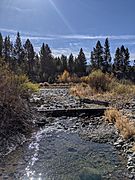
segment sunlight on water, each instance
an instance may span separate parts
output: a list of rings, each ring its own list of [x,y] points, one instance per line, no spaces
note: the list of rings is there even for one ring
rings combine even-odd
[[[29,179],[32,180],[33,180],[33,177],[31,177],[35,175],[35,171],[31,171],[31,168],[35,163],[38,159],[39,144],[39,142],[42,138],[42,133],[43,135],[44,131],[43,129],[42,131],[40,131],[36,134],[35,139],[36,137],[35,142],[33,142],[29,145],[29,149],[33,151],[34,153],[32,157],[31,156],[31,160],[30,160],[28,165],[25,170],[26,172],[27,177],[31,178]],[[40,174],[39,176],[41,176]]]
[[[53,128],[51,127],[46,127],[46,129],[42,129],[37,133],[32,135],[34,136],[31,138],[35,140],[31,143],[30,142],[29,149],[30,150],[33,152],[33,155],[32,155],[30,160],[29,161],[28,165],[25,169],[25,176],[31,180],[35,180],[34,176],[35,177],[36,176],[37,177],[36,180],[38,177],[38,180],[42,180],[42,176],[41,178],[42,174],[41,173],[37,174],[36,175],[35,171],[32,171],[32,168],[38,160],[39,159],[38,157],[39,153],[38,153],[40,148],[39,146],[39,142],[41,141],[44,136],[43,135],[49,136],[52,136],[48,134],[48,135],[46,134],[49,132],[53,132],[51,131],[57,130],[57,132],[62,130],[59,129],[59,131],[56,126],[56,130],[53,126]]]

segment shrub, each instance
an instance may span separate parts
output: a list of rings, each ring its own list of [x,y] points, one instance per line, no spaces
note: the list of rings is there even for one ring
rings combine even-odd
[[[86,76],[81,78],[81,82],[85,82],[87,84],[91,87],[92,91],[90,91],[89,96],[91,96],[91,92],[94,91],[96,96],[98,94],[107,95],[107,92],[115,97],[122,96],[120,95],[127,97],[131,97],[135,96],[135,85],[130,81],[126,80],[122,80],[120,81],[117,79],[112,75],[106,74],[104,73],[100,70],[95,70],[97,71],[93,71],[89,76]],[[80,85],[81,87],[81,84]],[[79,89],[79,86],[78,87]],[[87,95],[88,97],[88,94]]]
[[[23,133],[28,131],[30,126],[29,127],[28,117],[29,113],[28,112],[28,107],[26,101],[27,100],[22,99],[22,98],[24,91],[22,88],[22,84],[25,82],[27,78],[24,76],[19,77],[12,72],[3,62],[4,61],[0,60],[0,113],[0,127],[1,131],[0,132],[0,136],[10,137],[11,136],[14,134],[15,135],[19,132]],[[27,93],[26,90],[25,93]]]
[[[70,73],[66,70],[64,70],[63,74],[58,76],[58,82],[63,83],[67,83],[71,82],[76,83],[80,82],[80,78],[78,77],[76,76],[78,75],[70,75]]]
[[[111,87],[110,86],[112,82],[112,77],[110,75],[106,74],[105,74],[100,70],[96,70],[98,71],[94,71],[87,77],[85,77],[85,81],[88,82],[88,83],[92,89],[96,90],[98,92],[104,92],[109,91]]]
[[[35,84],[29,81],[28,77],[25,75],[14,75],[14,83],[15,81],[18,86],[18,88],[20,92],[20,96],[25,99],[28,99],[32,93],[37,92],[39,89],[40,85],[35,83]]]
[[[38,91],[39,89],[39,84],[35,84],[31,82],[25,82],[27,83],[23,83],[22,86],[23,90],[27,92],[30,92],[30,94]]]
[[[135,135],[135,122],[130,121],[127,117],[123,116],[122,113],[121,113],[116,109],[109,109],[111,110],[106,110],[105,113],[105,120],[106,120],[115,124],[116,128],[120,131],[119,132],[123,137],[123,138],[127,139]]]
[[[65,82],[70,82],[71,78],[70,80],[70,75],[68,71],[66,70],[64,70],[63,74],[58,76],[58,82],[67,83]]]

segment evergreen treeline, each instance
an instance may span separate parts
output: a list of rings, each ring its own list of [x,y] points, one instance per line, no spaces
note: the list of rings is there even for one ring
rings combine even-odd
[[[8,35],[4,39],[0,32],[0,57],[4,59],[4,60],[9,66],[11,70],[18,74],[26,74],[32,82],[44,82],[46,81],[50,83],[55,82],[58,76],[66,70],[71,74],[75,74],[79,77],[87,75],[91,71],[95,69],[100,69],[104,72],[113,73],[120,78],[126,78],[134,80],[134,75],[135,71],[134,64],[132,67],[130,64],[130,54],[128,49],[123,46],[117,48],[116,50],[114,59],[112,59],[110,51],[110,47],[108,37],[105,41],[104,47],[102,46],[100,41],[97,41],[96,45],[93,49],[91,53],[90,62],[90,66],[87,66],[87,61],[84,53],[82,47],[77,57],[75,57],[71,53],[69,57],[62,55],[59,57],[54,57],[48,44],[42,44],[41,48],[39,53],[36,53],[32,44],[28,38],[23,45],[21,39],[19,32],[18,31],[16,39],[14,45]]]

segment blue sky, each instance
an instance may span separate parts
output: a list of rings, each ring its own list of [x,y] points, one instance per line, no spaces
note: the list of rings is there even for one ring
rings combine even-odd
[[[103,43],[105,38],[109,36],[111,48],[112,55],[113,54],[117,46],[121,46],[123,44],[130,49],[131,55],[131,59],[135,59],[135,26],[134,22],[135,12],[135,0],[1,0],[0,5],[0,31],[5,35],[10,34],[13,40],[17,31],[21,32],[22,39],[24,40],[29,37],[34,44],[36,50],[38,50],[42,43],[44,42],[49,44],[53,52],[53,54],[58,55],[63,53],[68,55],[72,52],[76,55],[81,47],[83,48],[88,58],[90,56],[90,52],[98,39]]]

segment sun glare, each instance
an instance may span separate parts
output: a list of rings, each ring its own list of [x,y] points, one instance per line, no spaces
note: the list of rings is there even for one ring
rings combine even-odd
[[[49,0],[50,3],[53,7],[59,16],[62,20],[66,26],[70,31],[72,34],[74,31],[73,29],[67,20],[61,12],[60,10],[54,2],[53,0]]]

